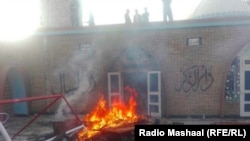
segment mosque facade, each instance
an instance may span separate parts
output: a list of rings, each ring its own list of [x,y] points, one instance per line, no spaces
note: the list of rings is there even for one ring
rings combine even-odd
[[[0,63],[0,81],[1,99],[8,99],[43,96],[58,94],[64,94],[75,110],[79,113],[86,113],[90,111],[97,101],[100,94],[104,95],[110,105],[114,98],[127,101],[128,95],[124,89],[128,86],[135,89],[138,93],[137,102],[137,110],[142,114],[147,114],[154,117],[213,116],[224,117],[228,116],[245,117],[250,117],[250,6],[239,0],[203,0],[190,18],[186,20],[167,22],[154,22],[146,24],[128,26],[123,24],[88,27],[72,27],[70,20],[70,12],[58,7],[59,0],[49,3],[49,10],[44,0],[44,8],[47,13],[44,22],[44,27],[40,28],[34,35],[24,40],[16,42],[1,42]],[[1,110],[14,114],[28,115],[36,113],[49,104],[52,100],[46,99],[33,102],[26,102],[2,105]],[[61,102],[51,107],[46,112],[53,113],[59,109]],[[61,4],[67,7],[70,3],[65,2]]]

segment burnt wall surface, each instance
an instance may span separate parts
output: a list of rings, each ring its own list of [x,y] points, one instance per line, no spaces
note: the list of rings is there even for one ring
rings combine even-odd
[[[250,32],[250,25],[245,20],[229,21],[215,21],[214,22],[204,21],[184,21],[168,23],[154,23],[146,25],[138,25],[128,26],[122,25],[53,29],[41,29],[33,36],[23,41],[12,43],[1,43],[1,62],[2,74],[4,68],[12,67],[21,68],[23,73],[25,84],[27,91],[27,96],[41,96],[62,93],[66,96],[76,111],[86,113],[92,108],[101,93],[107,94],[108,90],[107,85],[107,73],[112,69],[110,69],[127,48],[139,48],[148,53],[152,56],[158,65],[158,68],[150,67],[144,69],[140,68],[135,68],[129,71],[160,71],[162,79],[162,114],[165,116],[181,116],[204,115],[218,116],[223,115],[239,115],[240,107],[240,102],[227,102],[224,98],[224,93],[226,77],[231,62],[240,50],[245,45],[250,41],[250,37],[246,35]],[[48,99],[29,103],[29,112],[34,113],[38,112],[52,100]],[[65,109],[64,103],[59,103],[47,110],[50,112],[58,112],[57,109]],[[187,38],[198,38],[200,42],[196,45],[187,45]],[[6,88],[3,91],[3,98],[9,98],[10,90]],[[127,71],[120,65],[115,71],[123,72]]]

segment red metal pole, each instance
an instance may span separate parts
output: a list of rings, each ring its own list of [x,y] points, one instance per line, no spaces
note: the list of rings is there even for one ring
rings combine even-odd
[[[60,99],[61,95],[60,97],[56,96],[58,97],[54,100],[41,111],[40,113],[35,116],[22,128],[12,137],[12,140],[18,135],[27,127],[34,121],[42,114],[52,105],[59,99]]]
[[[30,97],[18,99],[8,99],[0,100],[0,104],[7,104],[14,103],[23,102],[30,101],[39,100],[51,98],[56,98],[64,96],[61,94],[56,94],[54,95],[40,96],[34,97]]]
[[[77,115],[76,113],[71,106],[67,100],[64,96],[63,94],[57,94],[53,95],[49,95],[43,96],[32,97],[17,99],[10,99],[0,100],[0,105],[2,104],[6,104],[22,102],[31,101],[46,99],[53,98],[57,98],[54,100],[48,105],[38,114],[34,117],[22,128],[11,138],[13,139],[18,135],[33,122],[42,114],[52,105],[58,100],[58,99],[63,98],[63,99],[66,103],[67,105],[70,109],[73,114],[80,124],[83,125],[81,120]]]
[[[78,122],[82,124],[82,121],[77,115],[69,103],[66,98],[62,95],[62,99],[63,98],[67,105],[70,109],[73,114],[78,121]]]

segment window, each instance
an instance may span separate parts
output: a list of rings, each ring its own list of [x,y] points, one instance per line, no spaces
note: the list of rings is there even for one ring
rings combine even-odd
[[[240,64],[239,59],[240,58],[236,57],[231,64],[231,67],[229,71],[228,72],[226,83],[225,92],[225,100],[232,101],[237,101],[239,100],[239,96],[240,92],[239,93],[240,88],[239,84],[240,80]]]

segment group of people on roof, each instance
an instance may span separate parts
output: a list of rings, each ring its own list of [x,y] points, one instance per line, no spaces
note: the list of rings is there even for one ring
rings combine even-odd
[[[72,0],[71,7],[71,16],[72,26],[79,26],[80,24],[79,5],[78,0]],[[173,19],[172,10],[170,4],[171,6],[171,0],[162,0],[163,4],[163,21],[173,21]],[[149,13],[146,7],[144,9],[144,13],[140,14],[139,15],[138,9],[135,9],[135,13],[133,17],[133,22],[134,24],[143,23],[148,23],[149,21]],[[131,24],[132,22],[131,18],[130,17],[130,11],[131,10],[127,9],[125,14],[124,16],[125,20],[125,24]],[[95,25],[94,17],[91,12],[89,18],[89,25],[91,26]]]
[[[171,0],[162,0],[163,2],[163,21],[173,21],[173,17],[172,10],[170,4],[171,6]],[[135,9],[135,13],[133,17],[133,23],[137,24],[140,23],[148,23],[149,21],[149,13],[147,9],[148,8],[144,8],[144,12],[143,14],[139,14],[138,9]],[[131,10],[127,9],[125,15],[124,14],[125,24],[131,24],[132,22],[132,21],[130,17],[130,11]]]

